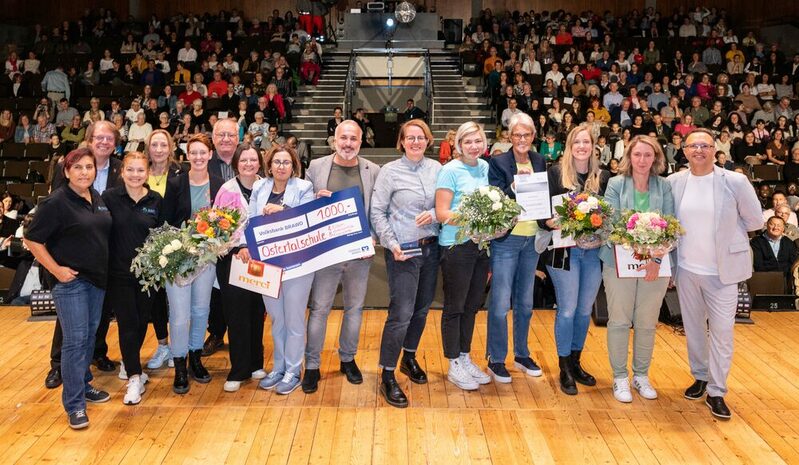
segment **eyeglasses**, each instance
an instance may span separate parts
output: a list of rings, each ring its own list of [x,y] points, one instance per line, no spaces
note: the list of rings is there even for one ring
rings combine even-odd
[[[427,140],[426,136],[415,136],[417,137],[411,136],[407,136],[404,138],[406,142],[410,142],[411,143],[419,141],[420,142],[424,142]]]
[[[694,151],[706,151],[714,147],[713,145],[705,144],[687,144],[684,148]]]
[[[531,133],[525,133],[521,134],[513,134],[510,136],[514,139],[519,140],[528,139],[528,140],[533,138],[533,134]]]
[[[293,165],[293,162],[289,160],[272,160],[272,165],[278,167],[287,167]]]
[[[217,133],[216,136],[217,136],[221,139],[231,139],[238,138],[238,134],[234,133],[229,133],[224,132],[220,133]]]

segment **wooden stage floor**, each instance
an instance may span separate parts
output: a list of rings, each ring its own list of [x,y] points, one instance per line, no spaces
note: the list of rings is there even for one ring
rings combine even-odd
[[[403,374],[398,376],[412,403],[404,411],[387,406],[378,393],[378,350],[385,312],[365,312],[358,361],[366,376],[362,386],[349,385],[339,373],[335,349],[340,312],[332,312],[323,359],[323,379],[318,393],[306,396],[299,390],[286,398],[260,389],[251,381],[234,394],[222,392],[228,362],[226,350],[206,359],[214,378],[208,385],[192,384],[190,393],[179,397],[171,392],[172,373],[165,369],[153,372],[141,405],[130,407],[122,404],[125,386],[115,373],[97,375],[96,385],[112,393],[110,403],[89,406],[90,428],[82,431],[70,431],[60,403],[60,390],[46,390],[42,383],[47,372],[52,322],[26,322],[26,309],[0,307],[0,329],[5,345],[0,352],[0,463],[5,464],[231,464],[468,464],[591,463],[758,464],[799,463],[799,313],[754,313],[755,325],[736,327],[736,351],[727,400],[735,416],[728,423],[714,420],[703,402],[683,399],[682,392],[692,381],[687,365],[684,338],[668,326],[659,326],[651,377],[660,398],[647,402],[636,395],[632,404],[622,405],[613,399],[604,328],[591,327],[584,356],[586,368],[598,377],[598,387],[582,388],[578,397],[563,396],[557,387],[557,361],[554,348],[552,311],[535,311],[530,337],[534,358],[542,364],[545,374],[540,378],[528,378],[513,370],[513,384],[491,384],[467,394],[445,381],[446,362],[440,349],[439,312],[431,312],[419,355],[431,379],[427,385],[412,385]],[[480,312],[472,354],[482,354],[485,346],[485,313]],[[114,325],[109,336],[112,359],[120,360]],[[156,344],[149,333],[143,353],[145,362]]]

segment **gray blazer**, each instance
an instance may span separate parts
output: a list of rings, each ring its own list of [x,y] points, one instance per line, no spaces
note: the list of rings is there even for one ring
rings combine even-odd
[[[321,158],[312,160],[306,172],[305,178],[313,184],[313,190],[315,194],[322,190],[327,189],[328,181],[332,167],[334,155],[329,155]],[[379,173],[380,167],[376,164],[359,156],[358,161],[361,180],[363,187],[363,196],[365,211],[368,218],[371,204],[371,197],[376,180]]]
[[[635,208],[634,195],[635,190],[632,176],[618,175],[609,180],[604,198],[619,214],[623,210],[630,210]],[[655,211],[664,215],[674,215],[674,199],[672,195],[672,188],[667,180],[659,176],[649,176],[649,211]],[[605,266],[615,267],[615,259],[612,246],[607,244],[600,249],[599,255]]]
[[[762,210],[753,186],[744,175],[714,166],[714,194],[715,218],[707,220],[715,222],[717,241],[707,246],[716,248],[720,282],[727,285],[739,283],[750,278],[752,274],[752,255],[747,232],[760,230],[763,226]],[[675,215],[679,218],[681,203],[690,171],[685,169],[666,178],[671,185],[674,201]]]

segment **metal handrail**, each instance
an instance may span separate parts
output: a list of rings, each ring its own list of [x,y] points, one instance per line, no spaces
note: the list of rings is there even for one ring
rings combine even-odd
[[[356,57],[356,50],[351,51],[347,75],[345,79],[345,87],[344,94],[345,92],[344,112],[345,118],[349,118],[352,113],[351,109],[352,105],[352,98],[355,92],[357,76],[356,65],[355,67]]]
[[[429,50],[425,50],[424,56],[425,58],[424,85],[423,94],[425,95],[427,103],[427,113],[431,125],[435,123],[435,108],[432,102],[433,102],[435,95],[435,90],[432,75],[432,70]]]

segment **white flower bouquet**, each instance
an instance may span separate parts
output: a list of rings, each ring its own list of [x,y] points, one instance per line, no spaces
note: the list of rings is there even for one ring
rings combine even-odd
[[[517,202],[510,198],[501,190],[494,186],[482,186],[472,192],[463,196],[460,203],[456,209],[453,223],[461,227],[456,234],[456,240],[460,242],[467,237],[478,244],[480,250],[487,249],[491,240],[504,236],[516,224],[518,217],[522,212],[522,208]]]
[[[195,276],[198,266],[198,253],[197,242],[190,235],[187,228],[181,229],[164,223],[162,227],[152,229],[144,244],[137,249],[138,255],[133,259],[130,269],[139,280],[143,291],[149,292],[151,288],[157,291],[167,283],[173,283],[182,279],[190,279]]]

